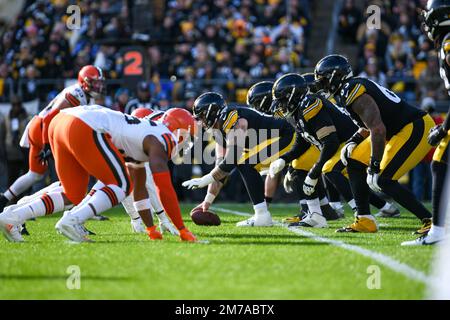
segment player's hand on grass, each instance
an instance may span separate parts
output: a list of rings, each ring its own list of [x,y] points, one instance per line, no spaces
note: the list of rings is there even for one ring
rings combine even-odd
[[[43,148],[40,152],[38,156],[39,162],[43,165],[48,165],[48,162],[52,155],[51,151],[50,144],[45,144]]]
[[[442,139],[447,135],[447,132],[442,125],[440,125],[433,127],[430,131],[428,137],[428,143],[433,146],[437,146]]]
[[[276,160],[270,164],[269,173],[270,177],[273,178],[274,178],[276,174],[277,174],[283,170],[286,164],[286,162],[285,160],[280,158]]]
[[[200,178],[196,178],[194,179],[188,180],[182,183],[182,186],[187,188],[190,189],[194,189],[203,188],[214,182],[215,180],[210,173]]]

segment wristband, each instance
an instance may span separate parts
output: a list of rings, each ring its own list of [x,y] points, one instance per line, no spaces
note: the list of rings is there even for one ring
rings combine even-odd
[[[380,171],[380,166],[381,162],[380,161],[373,158],[371,158],[370,163],[370,168],[369,166],[371,173],[379,173]]]
[[[204,202],[206,202],[212,204],[214,202],[216,195],[215,195],[212,193],[208,192],[206,196],[205,197]]]
[[[148,198],[146,199],[145,199],[133,202],[133,206],[135,210],[139,212],[139,211],[148,210],[152,207],[151,206],[150,199]]]

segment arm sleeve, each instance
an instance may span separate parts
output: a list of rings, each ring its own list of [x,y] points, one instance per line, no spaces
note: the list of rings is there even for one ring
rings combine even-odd
[[[311,144],[304,140],[300,133],[298,131],[296,134],[296,139],[292,149],[282,156],[281,157],[282,159],[286,161],[286,163],[289,163],[298,158],[306,152],[311,146]]]

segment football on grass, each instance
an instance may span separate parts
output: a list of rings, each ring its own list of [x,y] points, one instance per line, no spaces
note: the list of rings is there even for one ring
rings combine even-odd
[[[210,211],[204,211],[201,207],[197,207],[193,209],[192,210],[190,214],[192,220],[196,225],[209,226],[218,226],[222,223],[218,215]]]

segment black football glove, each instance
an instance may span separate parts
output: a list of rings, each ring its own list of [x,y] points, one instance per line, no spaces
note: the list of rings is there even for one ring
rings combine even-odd
[[[38,158],[41,164],[44,165],[48,165],[48,162],[52,155],[51,151],[50,144],[45,144],[43,148],[40,152],[38,156]]]
[[[442,139],[447,135],[447,132],[442,125],[439,125],[434,127],[430,130],[427,140],[428,138],[428,143],[433,146],[437,146]]]

